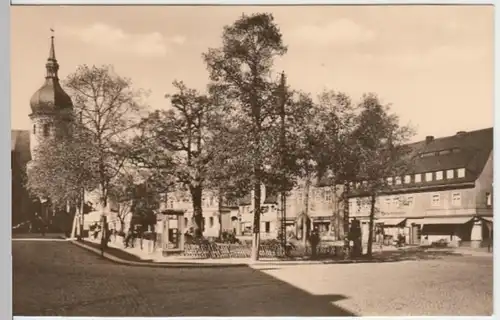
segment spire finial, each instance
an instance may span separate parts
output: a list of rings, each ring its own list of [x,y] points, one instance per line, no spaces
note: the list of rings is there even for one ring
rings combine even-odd
[[[51,34],[51,45],[49,55],[49,60],[56,60],[55,54],[54,41],[55,35],[54,37],[55,30],[52,28],[50,28]]]

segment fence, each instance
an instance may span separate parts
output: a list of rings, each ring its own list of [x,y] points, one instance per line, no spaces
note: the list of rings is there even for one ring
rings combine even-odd
[[[205,244],[186,244],[184,247],[184,251],[183,255],[195,259],[209,259],[232,258],[249,258],[251,255],[251,244],[229,244],[207,243]],[[295,246],[287,248],[287,254],[281,244],[260,244],[259,257],[266,258],[302,257],[310,255],[312,252],[311,247],[307,246]],[[338,245],[320,244],[317,248],[316,253],[318,257],[342,258],[343,254],[343,247]]]

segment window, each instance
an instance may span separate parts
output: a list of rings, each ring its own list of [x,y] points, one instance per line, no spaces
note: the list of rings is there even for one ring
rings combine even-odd
[[[451,150],[441,150],[443,151],[439,151],[439,155],[444,155],[452,153],[451,152]]]
[[[454,177],[454,171],[452,168],[451,170],[447,170],[446,173],[446,178],[449,179],[453,179]]]
[[[326,190],[325,193],[325,200],[326,202],[330,202],[332,199],[332,195],[330,190]]]
[[[365,211],[366,210],[370,209],[371,199],[369,198],[363,198],[364,199],[361,199],[362,203],[362,207]]]
[[[349,202],[349,211],[352,212],[353,212],[353,211],[355,207],[355,201],[357,200],[353,199],[350,199]]]
[[[415,174],[415,183],[420,183],[422,178],[421,174]]]
[[[433,207],[440,206],[440,196],[439,194],[436,194],[432,195],[432,203],[431,203]]]
[[[407,184],[411,183],[411,177],[410,175],[406,175],[404,179],[404,183]]]
[[[443,178],[443,171],[440,171],[436,172],[436,180],[442,180]]]
[[[33,134],[36,134],[36,126],[34,123],[33,128]]]
[[[486,205],[489,207],[493,206],[492,205],[492,197],[491,193],[487,192],[486,195]]]
[[[270,232],[270,222],[265,222],[265,232],[268,233]]]
[[[44,124],[43,127],[43,136],[45,137],[49,136],[50,132],[50,128],[49,124]]]
[[[392,185],[393,181],[393,179],[394,178],[391,177],[387,178],[387,183],[388,185]]]
[[[401,177],[396,177],[395,179],[395,183],[396,185],[400,185],[402,182]]]
[[[172,199],[170,202],[170,208],[173,209],[174,207],[174,203]]]
[[[461,204],[461,194],[459,192],[456,192],[452,193],[452,205],[455,206],[460,206]]]
[[[421,158],[434,156],[435,154],[435,152],[430,152],[428,153],[422,153],[420,156]]]
[[[214,217],[209,217],[209,226],[211,229],[214,225]]]
[[[405,202],[405,206],[408,207],[412,207],[413,205],[413,200],[414,202],[413,196],[407,196]]]
[[[188,219],[186,216],[184,219],[184,227],[187,228],[188,224]]]
[[[425,174],[425,180],[428,181],[432,181],[433,175],[433,173],[431,172],[429,172]]]
[[[400,199],[398,195],[397,197],[393,197],[392,202],[394,207],[398,208],[400,205]]]
[[[385,197],[385,204],[387,208],[389,208],[391,204],[391,200],[388,196],[386,199]]]
[[[457,174],[458,178],[464,178],[465,176],[465,168],[459,168]]]

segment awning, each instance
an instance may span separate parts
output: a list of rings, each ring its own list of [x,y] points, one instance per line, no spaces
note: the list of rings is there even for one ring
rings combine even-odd
[[[488,221],[493,223],[493,217],[481,217],[481,219]]]
[[[391,218],[389,219],[378,219],[374,222],[377,224],[382,224],[390,226],[395,226],[401,224],[407,218]]]
[[[439,217],[434,218],[425,218],[418,222],[422,225],[443,224],[464,224],[472,220],[474,218],[472,217]]]

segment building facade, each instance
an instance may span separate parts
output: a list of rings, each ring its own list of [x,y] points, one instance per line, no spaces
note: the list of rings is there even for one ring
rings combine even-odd
[[[321,235],[322,239],[336,239],[340,233],[340,227],[342,223],[342,215],[343,211],[340,199],[342,194],[343,187],[334,185],[330,179],[325,178],[318,181],[315,178],[309,189],[309,199],[306,201],[306,189],[304,181],[299,181],[296,187],[287,194],[286,203],[286,229],[288,237],[294,237],[299,233],[300,217],[307,212],[309,218],[310,228],[317,228]],[[277,192],[269,192],[267,187],[263,185],[261,190],[262,196],[262,201],[261,205],[262,211],[260,231],[262,239],[277,237],[281,227],[281,202],[280,197]],[[255,206],[253,200],[253,192],[239,201],[239,213],[240,235],[251,235],[253,227],[253,214]],[[307,204],[308,210],[306,210],[306,202]]]
[[[413,244],[430,243],[440,240],[461,245],[479,246],[492,240],[493,222],[493,127],[481,130],[466,132],[459,132],[455,135],[441,138],[427,137],[426,140],[409,145],[413,153],[413,161],[410,172],[400,177],[386,177],[388,186],[387,190],[382,190],[376,200],[375,222],[383,227],[385,234],[395,237],[399,234],[404,234],[407,243]],[[364,182],[352,182],[349,203],[350,217],[355,217],[361,221],[364,241],[368,240],[368,224],[370,209],[370,201],[358,189]]]

